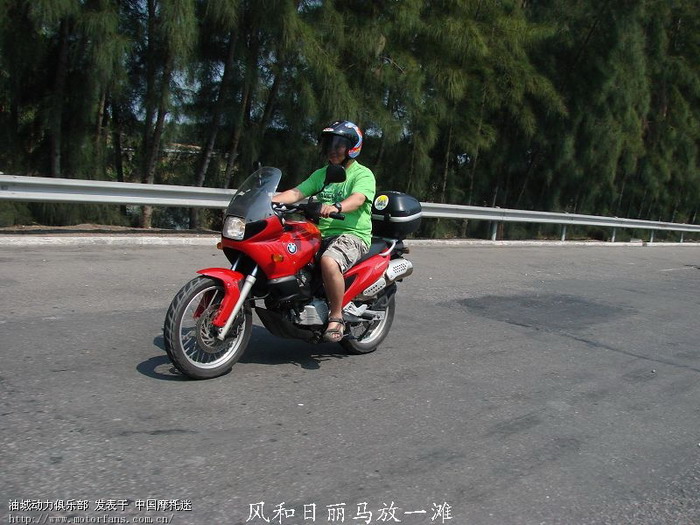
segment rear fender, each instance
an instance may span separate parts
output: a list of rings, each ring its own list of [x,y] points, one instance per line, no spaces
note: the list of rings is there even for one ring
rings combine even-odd
[[[224,296],[218,313],[212,321],[213,325],[220,328],[225,325],[233,310],[233,309],[240,297],[240,290],[245,277],[242,273],[224,268],[210,268],[201,270],[196,273],[221,281],[224,286]]]
[[[377,254],[352,267],[349,271],[344,274],[345,279],[354,278],[353,282],[346,289],[343,299],[343,308],[365,289],[375,282],[383,276],[389,264],[389,257]]]

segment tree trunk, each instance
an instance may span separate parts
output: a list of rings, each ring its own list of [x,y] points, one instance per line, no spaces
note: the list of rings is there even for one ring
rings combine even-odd
[[[615,209],[615,214],[617,217],[620,213],[620,211],[624,195],[626,185],[627,175],[626,173],[623,177],[623,178],[617,202]]]
[[[168,112],[168,102],[170,91],[170,84],[174,63],[173,57],[169,56],[166,60],[162,78],[160,101],[158,106],[156,122],[152,137],[149,143],[149,149],[146,153],[144,180],[145,184],[153,184],[155,180],[156,167],[160,152],[160,144],[164,128],[165,118]],[[142,225],[143,228],[152,228],[152,206],[143,206]]]
[[[233,171],[235,163],[238,159],[241,139],[243,130],[246,123],[250,124],[250,114],[255,85],[257,85],[258,75],[258,71],[257,67],[260,44],[260,36],[256,28],[253,28],[250,36],[250,40],[246,70],[246,75],[241,102],[241,111],[235,128],[232,137],[228,153],[227,165],[225,174],[226,188],[230,188],[233,177]]]
[[[589,28],[584,40],[579,49],[576,56],[569,66],[568,70],[572,72],[575,66],[576,66],[583,56],[584,52],[588,46],[589,42],[599,23],[604,12],[607,8],[611,0],[606,0],[602,7],[598,11],[596,17],[593,22]]]
[[[98,173],[100,179],[104,178],[104,136],[106,112],[106,90],[102,90],[99,101],[97,111],[94,146],[94,170]]]
[[[151,132],[155,111],[156,104],[154,100],[154,96],[156,80],[156,67],[154,55],[155,51],[156,25],[157,27],[155,0],[148,0],[147,5],[148,12],[147,35],[148,41],[146,53],[146,91],[144,99],[145,103],[145,117],[141,147],[139,152],[141,173],[141,183],[148,183],[148,167],[151,148]],[[140,218],[141,227],[150,228],[152,224],[152,213],[153,211],[151,206],[143,206],[141,220]]]
[[[452,137],[452,126],[450,125],[448,132],[447,146],[445,154],[443,175],[441,188],[441,192],[439,198],[439,203],[445,203],[446,197],[446,191],[450,165],[450,156]],[[437,238],[439,234],[439,225],[442,219],[438,218],[435,220],[434,237]]]
[[[123,135],[121,113],[119,106],[112,101],[110,105],[112,112],[112,139],[114,150],[114,162],[117,179],[118,182],[125,182],[123,163],[123,154],[122,139]],[[122,216],[126,216],[126,206],[120,206],[120,209]]]
[[[373,168],[375,168],[380,165],[381,162],[384,155],[385,150],[386,138],[384,132],[380,141],[380,146],[376,155],[374,163]]]
[[[653,220],[653,215],[655,207],[656,207],[657,199],[655,196],[650,202],[648,209],[647,214],[642,216],[643,221],[644,220]]]
[[[111,107],[113,125],[112,128],[112,139],[114,146],[114,160],[116,173],[118,182],[125,182],[123,164],[123,151],[122,140],[123,136],[121,112],[119,105],[112,101],[110,105]]]
[[[520,208],[520,204],[523,198],[526,191],[529,180],[532,174],[535,170],[539,161],[541,154],[541,148],[536,148],[523,178],[523,183],[519,194],[514,205],[515,208]]]
[[[225,98],[233,71],[235,56],[235,51],[237,38],[232,30],[229,37],[228,52],[213,114],[209,136],[202,154],[202,161],[195,178],[195,185],[199,187],[203,186],[206,177],[206,173],[213,154],[220,126],[223,119],[223,107]]]
[[[243,115],[243,127],[246,131],[246,135],[240,134],[241,140],[239,144],[240,155],[239,155],[245,176],[250,169],[259,164],[255,147],[258,136],[255,129],[252,113],[253,103],[260,107],[260,101],[255,98],[258,91],[258,87],[260,76],[260,63],[259,58],[261,46],[261,30],[257,27],[253,27],[249,35],[249,43],[247,51],[246,70],[246,83],[248,87],[248,96],[245,104],[241,104],[244,108]],[[278,60],[282,60],[281,55],[283,54],[278,51]],[[270,107],[267,111],[272,111]]]
[[[476,149],[472,165],[469,171],[469,188],[468,205],[472,205],[473,199],[474,180],[480,152],[480,140],[485,109],[486,95],[485,86],[482,90],[482,98],[480,108],[480,115],[476,133],[477,141]]]
[[[644,207],[647,195],[647,191],[646,188],[643,194],[638,213],[637,218],[640,219],[642,218],[643,214]]]
[[[670,222],[675,222],[676,216],[680,204],[680,200],[679,198],[675,200],[674,205],[671,216]]]
[[[157,21],[156,14],[155,0],[148,0],[148,38],[146,62],[146,91],[144,99],[145,105],[145,117],[140,155],[141,173],[141,179],[143,183],[147,183],[147,169],[149,153],[151,147],[151,132],[157,103],[154,95],[156,87],[157,74],[154,54],[155,52],[155,38]]]
[[[271,87],[261,120],[259,126],[261,137],[269,123],[273,114],[277,97],[281,83],[281,74],[278,72],[275,76],[272,87]],[[280,69],[282,69],[284,65],[280,65]]]
[[[412,143],[410,164],[409,165],[408,181],[407,182],[405,191],[410,194],[413,188],[414,182],[413,182],[415,174],[415,167],[416,145],[416,140],[414,136]]]
[[[163,100],[159,106],[156,122],[151,143],[151,148],[149,152],[147,163],[146,180],[147,184],[153,184],[155,181],[155,174],[157,162],[160,154],[160,144],[164,126],[165,118],[168,112],[165,99],[167,95],[164,91]],[[168,80],[170,73],[168,70]]]
[[[230,188],[232,183],[234,166],[238,156],[238,150],[244,122],[244,115],[242,110],[236,126],[233,132],[229,148],[227,154],[228,154],[227,163],[225,171],[225,188]],[[249,97],[248,87],[246,83],[243,94],[242,105],[247,105],[247,101]]]
[[[232,76],[234,66],[237,37],[235,31],[230,31],[229,38],[228,52],[220,85],[219,90],[213,112],[211,126],[205,146],[202,152],[201,160],[195,178],[195,186],[200,187],[204,185],[207,173],[214,151],[219,131],[223,118],[223,112],[224,102]],[[196,208],[190,208],[190,229],[195,229],[199,228],[199,210]]]
[[[452,137],[452,126],[450,125],[448,132],[448,138],[446,151],[445,156],[443,176],[440,200],[441,203],[445,203],[446,195],[446,191],[449,172],[450,164],[450,157]]]
[[[379,166],[382,161],[385,152],[386,144],[386,134],[382,133],[380,144],[374,163],[374,167]],[[386,108],[389,113],[392,113],[392,108],[393,94],[391,89],[387,89],[385,92],[386,100]]]
[[[59,31],[59,49],[56,67],[52,97],[50,121],[50,175],[53,177],[61,177],[62,173],[61,166],[62,132],[62,112],[68,65],[69,29],[68,23],[65,19],[61,21]]]

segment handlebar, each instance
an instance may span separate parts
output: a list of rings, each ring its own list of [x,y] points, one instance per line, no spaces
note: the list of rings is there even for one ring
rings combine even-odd
[[[281,213],[292,213],[298,211],[302,212],[306,217],[317,218],[321,217],[320,213],[320,207],[321,203],[317,202],[313,202],[311,205],[303,203],[297,204],[287,204],[272,202],[272,207],[274,211]],[[345,214],[333,212],[328,215],[329,217],[334,219],[341,220],[345,220]]]

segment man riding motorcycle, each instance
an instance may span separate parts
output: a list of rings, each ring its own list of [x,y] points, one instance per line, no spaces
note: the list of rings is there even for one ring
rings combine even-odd
[[[420,203],[412,196],[388,190],[375,196],[375,180],[370,170],[355,161],[362,145],[362,135],[357,126],[348,122],[337,122],[322,131],[321,147],[329,163],[292,190],[276,193],[283,174],[279,169],[268,166],[259,168],[242,183],[228,205],[218,245],[231,265],[229,269],[220,267],[203,268],[177,292],[168,309],[163,328],[165,350],[176,368],[188,377],[201,380],[218,377],[228,372],[244,353],[252,334],[254,313],[273,336],[315,344],[324,341],[338,342],[349,354],[365,354],[375,351],[388,335],[395,315],[397,285],[413,272],[413,264],[403,256],[409,252],[402,240],[419,228],[422,213]],[[309,195],[309,203],[293,203]],[[320,194],[320,202],[310,198]]]
[[[358,126],[348,121],[337,121],[322,130],[320,137],[321,152],[330,165],[343,166],[346,171],[346,181],[330,184],[316,196],[321,204],[319,226],[324,241],[320,261],[322,276],[330,308],[328,323],[324,336],[325,341],[338,342],[343,338],[345,328],[342,313],[342,301],[345,290],[343,274],[368,252],[372,234],[371,209],[376,190],[376,182],[372,171],[355,160],[359,156],[363,142],[363,135]],[[313,172],[305,181],[296,187],[276,195],[273,200],[282,204],[294,204],[316,193],[324,187],[327,165]],[[346,217],[342,221],[328,217],[333,212],[343,213]]]

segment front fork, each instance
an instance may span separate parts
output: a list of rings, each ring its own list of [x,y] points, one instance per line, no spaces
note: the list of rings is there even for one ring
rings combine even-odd
[[[256,281],[256,277],[258,269],[257,264],[245,279],[243,284],[240,290],[240,294],[235,304],[231,313],[223,326],[219,331],[216,339],[224,340],[229,331],[234,320],[237,316],[246,300],[252,288]]]
[[[235,265],[231,270],[220,268],[210,268],[198,271],[197,273],[213,278],[222,282],[224,286],[224,297],[218,312],[212,321],[212,323],[215,327],[219,328],[217,336],[218,340],[224,340],[229,332],[234,320],[237,316],[244,304],[252,288],[255,283],[259,267],[256,264],[248,276],[245,276],[239,272],[235,271]]]

